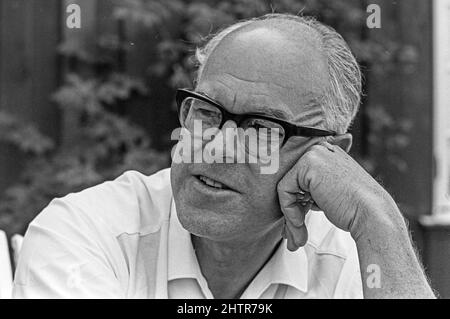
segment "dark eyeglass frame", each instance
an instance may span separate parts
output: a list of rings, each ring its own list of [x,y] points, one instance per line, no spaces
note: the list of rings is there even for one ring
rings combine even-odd
[[[280,119],[255,113],[235,114],[227,111],[220,103],[209,97],[204,93],[195,92],[188,89],[178,89],[176,93],[176,101],[178,108],[178,114],[180,114],[183,101],[190,97],[195,98],[208,103],[218,108],[222,114],[221,122],[218,128],[221,129],[225,122],[229,120],[234,121],[239,128],[242,122],[248,118],[252,118],[268,120],[278,124],[284,128],[285,136],[282,145],[284,145],[289,138],[293,136],[310,137],[317,137],[336,136],[335,132],[309,127],[296,125]]]

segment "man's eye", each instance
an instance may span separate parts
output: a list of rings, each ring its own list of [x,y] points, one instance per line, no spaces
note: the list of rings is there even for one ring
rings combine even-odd
[[[249,120],[249,122],[247,124],[249,128],[252,128],[256,130],[265,129],[269,130],[270,129],[270,125],[266,125],[266,123],[264,123],[264,121],[253,119],[255,120]]]
[[[268,129],[266,130],[270,131],[270,127],[264,125],[259,123],[253,123],[252,127],[256,130],[264,129]]]
[[[216,113],[210,110],[204,109],[199,109],[198,112],[204,116],[214,116],[215,114]]]
[[[266,128],[263,130],[259,131],[258,136],[261,138],[266,138],[264,139],[270,140],[272,137],[273,136],[271,135],[276,136],[275,133],[274,134],[270,128]]]
[[[270,140],[277,137],[281,140],[284,138],[284,130],[276,125],[269,123],[254,122],[250,127],[256,130],[258,137]]]
[[[196,108],[195,111],[196,116],[199,117],[206,118],[211,117],[215,117],[217,116],[217,112],[208,109],[200,108]]]

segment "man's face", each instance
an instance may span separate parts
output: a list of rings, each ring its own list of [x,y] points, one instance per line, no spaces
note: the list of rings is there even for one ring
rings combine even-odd
[[[195,91],[204,93],[220,103],[230,112],[240,114],[264,111],[267,115],[284,114],[282,119],[295,124],[324,129],[324,117],[318,101],[322,96],[328,80],[327,65],[314,30],[294,22],[288,22],[283,30],[267,29],[262,21],[253,25],[228,36],[217,46],[210,56]],[[298,154],[293,151],[307,141],[304,137],[293,137],[281,148],[279,168],[274,174],[261,174],[260,164],[216,163],[172,164],[171,181],[179,219],[184,228],[195,235],[216,240],[251,240],[262,236],[276,227],[282,216],[278,201],[276,188],[279,181],[298,160]],[[222,189],[207,185],[200,177],[201,175],[224,184],[229,189]]]

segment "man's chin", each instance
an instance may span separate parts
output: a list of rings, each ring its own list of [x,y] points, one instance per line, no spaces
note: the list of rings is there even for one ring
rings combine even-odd
[[[220,241],[229,239],[238,236],[241,232],[245,232],[245,230],[240,230],[240,225],[242,225],[242,221],[236,216],[234,216],[226,212],[190,207],[184,207],[186,208],[177,212],[178,218],[183,228],[193,235]]]

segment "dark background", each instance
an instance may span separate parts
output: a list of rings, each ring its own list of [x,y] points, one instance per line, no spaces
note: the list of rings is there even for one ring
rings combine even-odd
[[[116,177],[126,170],[133,169],[149,174],[170,165],[171,133],[178,125],[173,96],[176,87],[191,87],[195,69],[192,55],[196,46],[203,44],[207,35],[238,20],[273,12],[312,15],[337,29],[349,43],[363,69],[365,94],[360,111],[351,131],[356,139],[352,155],[393,195],[410,224],[413,236],[433,281],[433,285],[444,296],[450,296],[450,280],[446,268],[450,260],[447,229],[426,230],[417,223],[420,217],[431,213],[433,169],[432,152],[432,2],[422,0],[378,1],[344,0],[281,0],[277,1],[249,0],[220,1],[184,0],[86,0],[70,1],[48,0],[0,0],[0,227],[10,235],[17,233],[23,234],[29,222],[52,199]],[[66,6],[75,2],[81,6],[81,29],[68,29]],[[381,29],[369,29],[366,24],[368,4],[380,4],[382,23]]]

